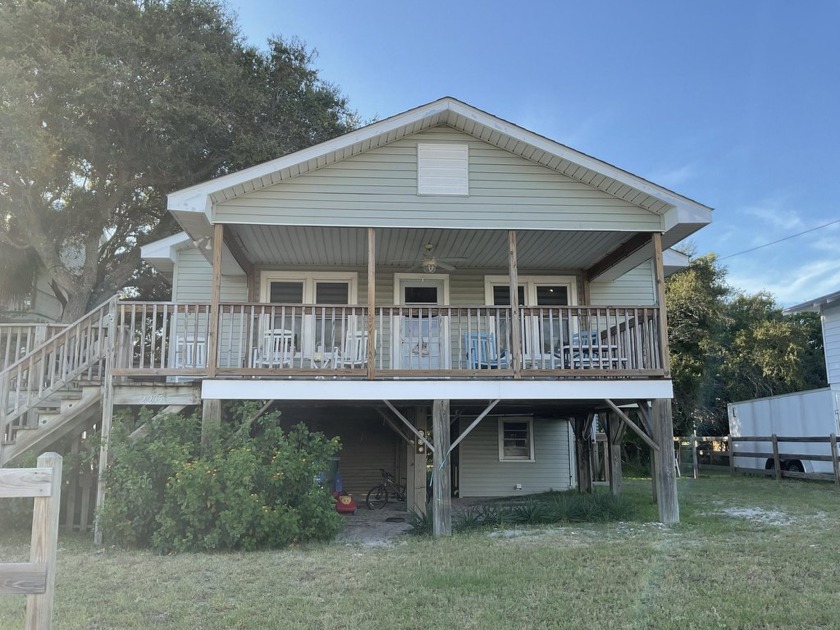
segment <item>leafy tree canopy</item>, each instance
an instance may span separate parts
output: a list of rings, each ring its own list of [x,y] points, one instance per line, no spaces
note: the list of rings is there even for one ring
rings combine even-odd
[[[4,0],[0,5],[0,187],[0,241],[22,252],[33,252],[52,276],[54,289],[65,306],[63,320],[72,321],[96,303],[131,283],[140,266],[139,245],[172,233],[176,228],[164,210],[166,193],[294,151],[345,133],[358,122],[337,88],[321,80],[312,65],[314,54],[298,41],[270,40],[264,51],[245,45],[233,20],[215,0]]]
[[[694,431],[710,434],[728,434],[727,403],[826,386],[822,336],[819,317],[809,313],[785,316],[770,294],[762,291],[752,295],[732,289],[725,282],[726,270],[718,264],[714,255],[710,254],[692,260],[688,268],[670,277],[667,282],[666,296],[675,398],[673,403],[675,432],[684,435]]]

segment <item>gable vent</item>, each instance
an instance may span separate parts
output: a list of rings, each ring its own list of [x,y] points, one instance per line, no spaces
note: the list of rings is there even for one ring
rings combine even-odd
[[[468,150],[468,144],[442,144],[418,143],[418,195],[452,195],[465,196],[469,194],[469,182],[468,173],[469,169]]]

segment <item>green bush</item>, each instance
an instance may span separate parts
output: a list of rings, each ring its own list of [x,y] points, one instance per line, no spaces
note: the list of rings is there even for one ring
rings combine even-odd
[[[331,458],[340,447],[336,439],[328,440],[322,434],[311,432],[302,424],[285,433],[277,424],[277,414],[267,414],[249,431],[239,431],[240,423],[228,422],[200,446],[200,421],[197,417],[163,416],[150,422],[148,436],[135,444],[127,444],[128,427],[113,432],[115,461],[108,472],[109,495],[102,515],[105,534],[112,541],[124,544],[147,546],[164,553],[199,550],[255,549],[285,546],[296,542],[332,538],[343,524],[328,490],[316,485],[315,476],[328,469]],[[236,415],[246,418],[252,410],[250,405]]]

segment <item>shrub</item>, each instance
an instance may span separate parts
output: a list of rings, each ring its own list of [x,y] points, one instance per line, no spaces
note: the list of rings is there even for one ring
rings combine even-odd
[[[126,444],[127,428],[114,432],[113,436],[117,458],[108,475],[109,497],[102,515],[105,533],[111,540],[125,544],[149,546],[160,552],[203,550],[252,549],[284,546],[295,542],[332,538],[343,524],[329,491],[316,485],[315,476],[328,469],[331,458],[339,448],[338,441],[310,431],[302,424],[285,433],[277,424],[277,414],[267,414],[248,431],[238,429],[240,424],[226,423],[200,447],[200,420],[196,417],[164,416],[152,421],[147,438],[133,445]],[[249,414],[240,410],[236,414],[244,418]]]

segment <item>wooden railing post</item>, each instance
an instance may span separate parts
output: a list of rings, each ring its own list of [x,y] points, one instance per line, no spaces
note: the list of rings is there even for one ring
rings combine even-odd
[[[27,595],[27,608],[26,612],[27,628],[49,629],[51,625],[55,586],[57,541],[59,525],[60,497],[62,481],[62,457],[55,453],[44,453],[37,460],[39,468],[52,468],[50,496],[34,498],[33,522],[31,536],[30,562],[45,565],[47,570],[45,591],[40,594]]]
[[[833,468],[835,485],[840,486],[840,461],[838,458],[837,441],[837,437],[835,433],[830,433],[830,444]]]
[[[207,341],[207,373],[209,378],[214,378],[217,372],[218,364],[219,307],[222,275],[221,271],[222,261],[222,253],[224,246],[224,225],[220,223],[214,226],[212,274],[211,301],[208,326]]]
[[[781,470],[780,459],[777,434],[773,433],[771,437],[772,442],[774,465],[776,480],[780,482],[782,477]]]
[[[44,453],[37,459],[38,469],[3,469],[0,473],[0,498],[13,497],[34,497],[34,502],[29,563],[0,563],[0,594],[27,594],[26,630],[48,630],[51,626],[55,585],[57,540],[59,524],[60,497],[62,482],[62,457],[55,453]]]

